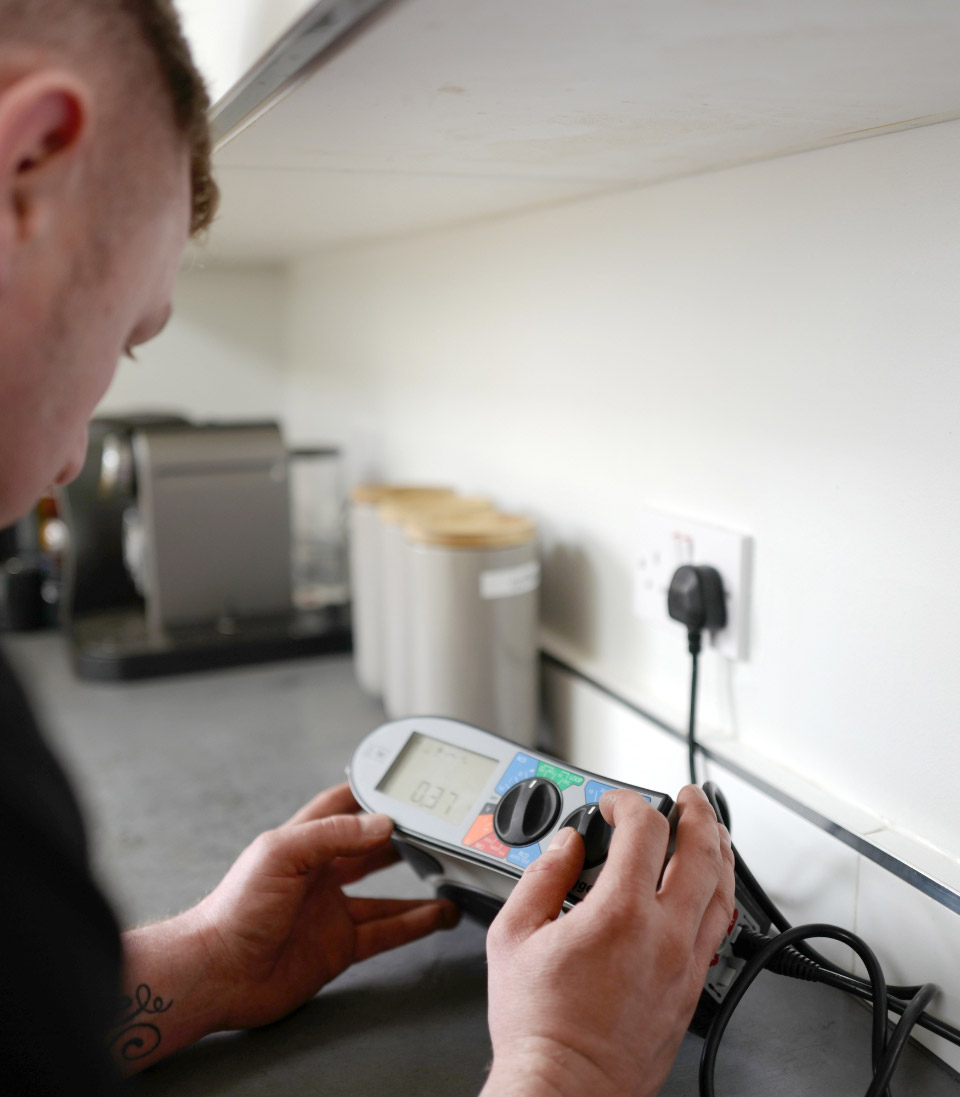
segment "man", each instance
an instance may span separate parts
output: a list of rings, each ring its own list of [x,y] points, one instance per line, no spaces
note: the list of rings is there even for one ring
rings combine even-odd
[[[72,792],[39,736],[20,688],[0,661],[0,931],[6,952],[0,968],[0,1085],[15,1095],[114,1092],[115,1068],[139,1069],[213,1031],[260,1025],[282,1018],[352,963],[456,922],[457,911],[447,902],[347,898],[341,887],[392,861],[389,818],[360,814],[346,786],[328,790],[244,851],[213,894],[182,915],[118,936],[113,917],[89,876],[82,827]],[[167,0],[0,0],[0,528],[18,519],[51,484],[67,482],[82,467],[88,418],[109,384],[119,357],[163,329],[184,244],[211,221],[216,200],[205,117],[207,99]],[[490,1025],[495,1057],[485,1094],[654,1094],[666,1076],[733,906],[730,842],[698,789],[681,792],[676,852],[658,885],[669,838],[664,820],[633,792],[608,793],[601,810],[616,827],[608,863],[591,896],[566,917],[556,917],[583,861],[582,840],[568,828],[526,873],[489,933]],[[576,1015],[566,1005],[571,966],[590,971],[578,985]]]

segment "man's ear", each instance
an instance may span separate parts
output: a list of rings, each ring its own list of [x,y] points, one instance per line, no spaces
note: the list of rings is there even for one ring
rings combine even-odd
[[[0,91],[0,293],[6,288],[18,245],[29,239],[38,229],[45,203],[56,197],[58,191],[76,182],[73,173],[79,155],[87,147],[91,120],[91,97],[86,86],[69,73],[57,70],[43,70],[24,77]]]

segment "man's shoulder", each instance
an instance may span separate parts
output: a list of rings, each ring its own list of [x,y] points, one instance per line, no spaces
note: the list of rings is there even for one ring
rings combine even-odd
[[[23,687],[0,649],[0,816],[11,828],[29,827],[36,841],[54,839],[63,852],[86,861],[86,839],[82,817],[74,794],[62,767],[50,749],[40,730]]]
[[[0,652],[0,875],[4,898],[0,906],[0,938],[10,945],[0,972],[0,1070],[2,1091],[26,1095],[75,1092],[115,1095],[117,1088],[105,1042],[114,1018],[119,984],[120,942],[115,916],[90,873],[85,833],[80,810],[67,777],[43,737],[21,684]],[[46,1039],[52,1026],[56,1026],[56,1041]]]

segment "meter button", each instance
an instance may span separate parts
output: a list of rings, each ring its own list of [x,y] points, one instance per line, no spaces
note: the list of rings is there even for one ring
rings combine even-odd
[[[501,860],[505,860],[510,851],[509,847],[500,842],[493,833],[489,833],[482,838],[474,843],[473,848]]]
[[[462,844],[469,847],[475,845],[482,839],[493,833],[493,810],[491,806],[489,811],[485,811],[479,815],[474,821],[462,841]]]
[[[494,829],[498,838],[508,846],[526,846],[535,842],[549,830],[558,816],[561,805],[561,793],[553,782],[544,778],[531,778],[514,785],[503,797],[498,804],[494,816]]]
[[[502,795],[519,782],[533,777],[538,776],[538,760],[529,755],[518,752],[507,769],[497,786],[495,791],[498,796]]]
[[[564,827],[573,827],[583,837],[585,848],[584,869],[592,868],[603,862],[607,856],[613,829],[604,819],[599,809],[598,803],[589,803],[577,809],[563,823]]]
[[[599,802],[604,792],[613,790],[614,786],[591,780],[585,785],[585,799],[586,803],[590,803]]]
[[[510,863],[517,865],[522,868],[525,868],[539,857],[542,851],[538,842],[525,847],[515,847],[511,849],[506,859]]]

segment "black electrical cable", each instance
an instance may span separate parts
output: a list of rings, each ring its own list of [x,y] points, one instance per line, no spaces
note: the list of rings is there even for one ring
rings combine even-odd
[[[818,981],[866,1000],[871,1000],[872,995],[869,983],[846,972],[803,941],[796,946],[801,953],[816,962],[822,969]],[[733,850],[737,876],[741,884],[780,932],[790,929],[791,925],[748,868],[734,845]],[[888,1010],[902,1015],[923,988],[919,985],[889,985],[888,990]],[[960,1047],[960,1029],[923,1012],[916,1022],[919,1026]],[[730,811],[723,793],[714,782],[705,782],[703,789],[720,820],[730,829]]]
[[[865,1000],[870,1000],[871,996],[864,981],[850,975],[822,969],[817,981]],[[917,1019],[916,1025],[960,1047],[960,1030],[943,1021],[924,1012]],[[888,998],[887,1007],[889,1011],[903,1015],[926,984],[913,988],[888,986]],[[915,993],[903,993],[912,989]]]
[[[688,649],[692,657],[691,690],[688,736],[689,777],[692,784],[697,784],[695,719],[698,667],[698,656],[701,650],[703,630],[714,633],[726,626],[727,619],[723,581],[717,569],[709,565],[684,564],[678,567],[673,574],[667,592],[667,612],[670,617],[686,626],[688,638]]]
[[[866,1097],[879,1097],[887,1092],[887,1086],[914,1027],[924,1019],[928,1022],[924,1027],[956,1043],[956,1029],[924,1014],[924,1008],[939,990],[932,982],[917,987],[915,992],[905,1002],[893,997],[889,985],[887,989],[887,1009],[903,1016],[889,1040],[884,1056],[875,1071],[875,1080]],[[858,980],[826,971],[798,950],[803,941],[787,946],[767,963],[767,970],[778,974],[839,988],[872,1002],[873,994]],[[733,953],[742,958],[751,958],[772,940],[742,925],[733,945]]]
[[[691,632],[689,636],[689,648],[692,659],[691,674],[691,685],[688,732],[687,740],[688,744],[689,778],[691,784],[697,785],[696,758],[697,747],[696,734],[696,708],[698,677],[698,656],[700,649],[700,634]]]
[[[765,891],[744,861],[736,847],[732,843],[732,850],[735,861],[735,870],[742,886],[747,890],[763,912],[780,932],[791,928],[791,924]],[[705,782],[703,789],[719,819],[731,830],[729,808],[721,791],[714,782]],[[804,943],[798,946],[799,950],[826,970],[833,972],[839,976],[849,977],[843,970],[811,947]],[[904,999],[910,999],[920,990],[920,986],[892,986],[887,989],[891,994]],[[863,981],[859,980],[860,985],[865,986]]]
[[[702,788],[720,822],[726,826],[727,830],[732,832],[732,818],[728,802],[722,791],[714,781],[708,781],[703,784]]]
[[[875,1070],[874,1080],[867,1091],[865,1097],[881,1097],[889,1093],[888,1086],[913,1028],[917,1023],[925,1007],[937,992],[937,986],[929,983],[923,985],[904,1011],[902,1016],[888,1042],[887,1047],[880,1064]]]
[[[862,940],[838,927],[811,926],[802,927],[771,939],[743,927],[733,947],[746,945],[751,958],[734,987],[740,986],[739,980],[746,976],[746,982],[737,993],[735,1001],[728,998],[721,1010],[725,1018],[716,1017],[707,1038],[711,1050],[704,1049],[705,1059],[701,1059],[701,1097],[713,1097],[713,1074],[716,1052],[723,1029],[747,988],[761,968],[810,981],[830,981],[820,979],[821,973],[814,963],[799,952],[796,946],[803,943],[802,934],[807,932],[811,936],[831,936],[854,948],[865,962],[870,950]],[[878,992],[882,990],[890,1006],[892,999],[876,976],[877,968],[868,966],[871,976],[872,994],[862,996],[871,998],[874,1008],[874,1077],[865,1097],[889,1097],[889,1084],[913,1029],[923,1015],[924,1008],[938,991],[934,984],[923,984],[908,1003],[897,1003],[902,1017],[890,1038],[886,1038],[883,1011],[877,1004]],[[878,1028],[885,1046],[881,1058],[876,1057]]]
[[[873,1005],[871,1059],[874,1073],[884,1069],[886,1045],[886,1017],[885,1006],[887,995],[885,979],[876,956],[866,943],[852,933],[839,927],[823,924],[813,924],[791,928],[769,941],[744,967],[728,992],[709,1029],[701,1055],[699,1078],[700,1097],[715,1097],[714,1076],[719,1043],[735,1009],[754,980],[779,952],[788,946],[812,937],[824,937],[838,940],[852,948],[862,959],[869,974]],[[890,1097],[886,1088],[870,1092],[869,1097]]]
[[[906,986],[887,985],[876,958],[864,941],[841,927],[818,925],[819,933],[798,934],[765,891],[732,844],[737,879],[780,933],[770,944],[779,943],[769,954],[771,959],[788,948],[796,959],[786,966],[795,977],[810,978],[873,1002],[873,1064],[875,1076],[866,1097],[890,1097],[889,1082],[913,1028],[918,1025],[960,1047],[960,1030],[924,1012],[924,1008],[938,991],[934,984]],[[762,965],[741,985],[744,976],[757,960],[756,955],[741,972],[711,1025],[701,1061],[701,1097],[713,1097],[713,1072],[719,1040],[733,1011]],[[831,937],[846,943],[860,955],[868,969],[869,981],[850,975],[809,945],[808,937]],[[696,708],[699,653],[701,649],[701,632],[691,627],[688,631],[688,645],[692,660],[689,717],[687,741],[690,783],[696,784]],[[719,820],[731,831],[731,818],[728,804],[720,789],[708,780],[703,788]],[[897,1012],[901,1016],[888,1045],[886,1041],[886,1011]],[[873,958],[874,967],[866,963],[862,949]],[[709,1047],[711,1060],[706,1073],[704,1065]],[[878,1049],[885,1049],[881,1058]],[[816,965],[815,973],[809,966]]]

